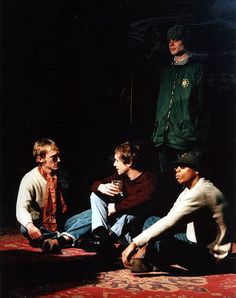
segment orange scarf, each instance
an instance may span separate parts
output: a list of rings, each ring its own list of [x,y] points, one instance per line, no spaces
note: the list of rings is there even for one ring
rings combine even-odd
[[[42,167],[38,167],[40,174],[45,178],[47,182],[45,195],[43,203],[43,226],[49,230],[54,231],[56,231],[57,227],[56,215],[57,205],[59,202],[61,205],[61,209],[63,214],[67,211],[67,207],[62,195],[61,191],[58,188],[58,179],[56,175],[52,176],[44,171]]]

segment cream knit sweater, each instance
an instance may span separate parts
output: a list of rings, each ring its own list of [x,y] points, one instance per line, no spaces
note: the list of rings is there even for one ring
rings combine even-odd
[[[33,222],[33,220],[40,216],[39,215],[41,210],[40,210],[43,206],[43,200],[46,189],[46,181],[42,175],[38,172],[38,167],[35,167],[29,172],[25,174],[21,181],[18,193],[16,207],[16,217],[19,223],[25,227],[28,223]]]
[[[133,239],[134,243],[139,246],[142,246],[152,239],[157,237],[166,232],[179,223],[183,222],[187,222],[187,237],[190,241],[201,244],[208,247],[212,255],[217,259],[221,259],[227,256],[231,248],[231,242],[228,240],[229,238],[227,226],[227,204],[223,195],[211,182],[203,178],[201,178],[192,189],[185,188],[185,189],[179,196],[168,214]]]

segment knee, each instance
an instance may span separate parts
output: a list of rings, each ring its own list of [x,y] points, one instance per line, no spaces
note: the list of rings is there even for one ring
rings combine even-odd
[[[133,215],[125,215],[126,222],[129,223],[135,223],[137,221],[137,217]]]
[[[91,201],[95,201],[99,198],[98,197],[93,191],[90,196],[90,201],[93,202]]]
[[[92,210],[90,209],[88,209],[86,210],[81,213],[81,217],[84,219],[90,219],[92,214]]]
[[[144,231],[146,229],[158,221],[160,218],[156,216],[152,216],[148,218],[145,222],[143,228]]]

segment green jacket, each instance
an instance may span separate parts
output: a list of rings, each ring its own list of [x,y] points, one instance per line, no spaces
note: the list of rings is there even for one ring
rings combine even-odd
[[[203,64],[190,59],[185,65],[171,65],[163,71],[160,77],[160,89],[157,104],[155,125],[152,137],[153,142],[155,147],[166,146],[180,150],[188,150],[193,147],[205,145],[204,144],[206,140],[207,122],[206,112],[203,101],[203,93],[204,73]]]

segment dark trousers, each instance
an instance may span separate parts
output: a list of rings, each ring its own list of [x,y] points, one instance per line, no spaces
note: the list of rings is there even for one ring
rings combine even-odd
[[[148,244],[146,252],[145,259],[149,262],[155,265],[169,265],[178,264],[189,269],[195,268],[197,266],[209,266],[211,267],[215,265],[215,259],[210,253],[207,247],[192,242],[188,240],[185,233],[170,233],[168,234],[154,239]],[[161,218],[153,216],[146,220],[144,225],[144,229],[146,229],[158,221]]]

